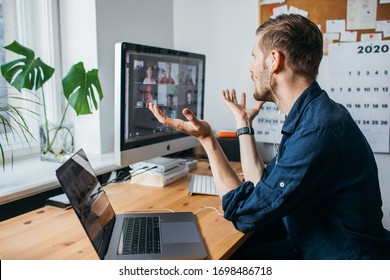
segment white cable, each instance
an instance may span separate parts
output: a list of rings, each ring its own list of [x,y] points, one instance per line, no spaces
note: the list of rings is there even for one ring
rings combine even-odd
[[[218,215],[223,216],[223,214],[219,212],[219,210],[214,207],[210,206],[204,206],[206,207],[202,207],[195,212],[194,215],[196,215],[200,212],[206,209],[211,209],[217,212]]]
[[[270,73],[270,78],[269,85],[271,93],[274,97],[276,101],[276,106],[278,110],[278,128],[281,128],[281,111],[279,107],[279,101],[277,97],[274,93],[272,89],[271,80],[272,82],[272,70]],[[270,120],[271,131],[272,129],[274,141],[273,148],[276,159],[276,165],[278,162],[279,146],[280,145],[276,143],[276,138],[275,131],[272,126],[272,122]]]

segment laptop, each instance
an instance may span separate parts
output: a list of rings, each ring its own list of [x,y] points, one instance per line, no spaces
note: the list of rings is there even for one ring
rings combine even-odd
[[[56,170],[56,175],[60,183],[100,259],[116,259],[120,260],[137,259],[204,259],[208,256],[194,216],[192,212],[158,213],[115,214],[113,209],[91,166],[84,151],[81,149]]]

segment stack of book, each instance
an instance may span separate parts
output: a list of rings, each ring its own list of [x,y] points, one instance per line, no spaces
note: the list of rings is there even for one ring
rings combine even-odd
[[[149,161],[144,163],[141,162],[134,165],[131,167],[135,170],[133,175],[129,182],[133,184],[146,185],[146,186],[163,187],[180,179],[187,176],[189,172],[189,169],[187,165],[178,160],[174,163],[164,163],[165,167],[160,166],[161,160],[156,161],[158,167],[153,167],[153,161]],[[168,166],[170,168],[164,168]]]

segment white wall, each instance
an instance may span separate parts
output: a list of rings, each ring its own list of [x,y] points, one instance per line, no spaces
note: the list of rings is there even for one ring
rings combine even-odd
[[[62,63],[62,72],[64,77],[72,65],[83,60],[86,71],[98,67],[97,54],[97,41],[96,36],[97,32],[96,25],[95,0],[87,0],[83,1],[73,0],[59,0],[60,18],[60,32]],[[75,142],[76,148],[84,147],[87,153],[92,152],[100,151],[101,143],[99,135],[100,127],[100,119],[99,114],[77,116],[79,117],[75,118],[74,110],[70,108],[68,113],[69,119],[73,120],[75,124]]]
[[[234,88],[239,92],[245,91],[251,101],[253,85],[250,79],[249,70],[252,60],[251,52],[255,39],[255,32],[258,25],[258,0],[132,0],[61,0],[72,13],[72,9],[82,9],[82,15],[76,13],[69,15],[61,29],[65,38],[65,56],[72,57],[82,56],[83,61],[87,55],[91,60],[89,66],[98,66],[103,89],[105,96],[98,115],[92,117],[98,119],[91,123],[91,127],[85,127],[92,130],[88,140],[84,139],[85,146],[93,145],[91,140],[98,137],[95,151],[89,151],[97,153],[113,150],[114,96],[114,44],[118,41],[127,41],[148,44],[206,54],[205,117],[211,124],[216,131],[222,129],[234,129],[235,125],[229,111],[225,108],[220,96],[222,89],[229,89]],[[390,229],[390,172],[388,172],[390,164],[390,154],[376,154],[379,171],[379,175],[384,205],[384,223],[386,228]],[[319,82],[323,85],[327,82],[327,62],[325,58],[320,70]],[[272,155],[272,149],[267,145],[258,145],[267,154],[267,158]],[[88,22],[80,22],[80,18],[86,18]],[[100,128],[103,132],[99,137]],[[78,37],[75,33],[82,34]]]
[[[250,78],[250,68],[252,60],[252,48],[255,41],[255,33],[258,23],[258,0],[252,0],[199,0],[195,1],[185,0],[174,0],[174,47],[179,49],[202,53],[206,55],[205,102],[205,117],[216,131],[223,129],[235,129],[235,124],[221,97],[222,90],[235,88],[239,92],[245,91],[251,100],[253,84]]]
[[[72,117],[75,123],[75,148],[83,147],[88,154],[98,154],[113,151],[114,146],[114,46],[116,42],[123,41],[155,45],[173,48],[173,7],[172,0],[74,0],[59,0],[60,4],[61,24],[61,34],[63,69],[64,73],[69,70],[70,66],[79,61],[84,61],[86,70],[97,67],[99,71],[99,76],[104,95],[98,113],[91,115]]]
[[[101,152],[113,151],[114,143],[114,49],[115,43],[121,41],[144,44],[169,48],[173,48],[173,4],[171,0],[96,0],[98,60],[99,68],[99,75],[104,91],[105,97],[101,105],[100,111],[102,132],[101,137],[102,145]]]

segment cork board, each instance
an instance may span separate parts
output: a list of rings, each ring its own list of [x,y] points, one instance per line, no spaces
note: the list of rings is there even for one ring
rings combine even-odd
[[[308,11],[308,18],[315,23],[321,26],[322,33],[326,31],[326,21],[329,20],[343,19],[347,19],[347,0],[339,0],[335,1],[323,0],[318,0],[314,1],[308,0],[286,0],[285,3],[279,4],[259,5],[259,22],[260,24],[268,20],[273,13],[273,8],[278,7],[283,5],[292,6]],[[379,4],[379,0],[378,0],[377,11],[377,20],[390,20],[390,4]],[[347,30],[350,31],[358,31],[357,41],[360,41],[361,33],[375,33],[375,29],[366,29],[362,30]],[[381,37],[385,40],[390,40],[390,37],[385,38]]]

